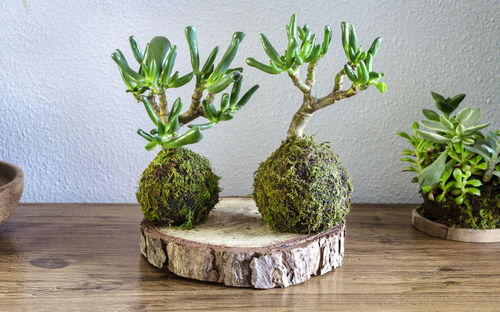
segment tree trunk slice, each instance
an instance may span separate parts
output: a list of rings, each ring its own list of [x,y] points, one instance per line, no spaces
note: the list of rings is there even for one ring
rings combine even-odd
[[[267,228],[251,198],[222,198],[204,224],[195,226],[192,230],[182,230],[176,227],[157,227],[147,221],[141,222],[141,252],[151,264],[161,269],[166,269],[179,276],[204,281],[222,283],[228,286],[262,288],[286,287],[304,282],[314,275],[322,275],[340,266],[344,256],[345,221],[328,231],[309,235],[305,234],[277,233]]]
[[[466,242],[487,243],[500,242],[500,229],[488,229],[484,230],[480,229],[458,228],[452,228],[437,222],[432,221],[419,214],[416,207],[412,212],[412,225],[418,230],[431,236],[437,237],[442,239]]]

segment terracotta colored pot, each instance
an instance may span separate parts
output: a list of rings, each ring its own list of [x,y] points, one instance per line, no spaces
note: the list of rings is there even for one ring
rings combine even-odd
[[[6,220],[11,216],[18,204],[21,197],[23,191],[24,181],[24,174],[22,170],[16,166],[9,163],[0,161],[0,224]]]

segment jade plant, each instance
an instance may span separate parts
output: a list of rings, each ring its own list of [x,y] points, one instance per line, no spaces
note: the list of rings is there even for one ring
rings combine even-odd
[[[354,26],[345,22],[341,22],[341,42],[347,59],[345,64],[335,76],[332,90],[326,96],[318,97],[314,91],[316,79],[316,67],[323,57],[327,54],[332,37],[332,29],[328,26],[324,27],[323,41],[319,43],[307,24],[302,27],[297,26],[295,13],[286,27],[288,43],[284,53],[279,54],[265,35],[261,33],[261,41],[265,52],[269,58],[268,65],[251,58],[246,59],[248,65],[273,75],[286,73],[303,95],[303,101],[293,118],[288,129],[287,136],[278,149],[265,161],[261,163],[255,175],[253,196],[259,210],[269,227],[277,231],[307,233],[323,231],[332,228],[341,222],[350,209],[352,190],[349,175],[338,158],[325,143],[319,144],[312,138],[304,134],[304,128],[314,113],[343,99],[349,98],[373,85],[383,94],[387,86],[379,80],[384,74],[374,70],[372,65],[381,43],[381,37],[376,38],[368,49],[364,50],[359,44]],[[301,67],[307,67],[306,79],[302,80],[300,76]],[[351,82],[350,86],[343,89],[344,81],[347,77]]]
[[[451,226],[486,229],[500,227],[500,130],[490,131],[485,134],[480,131],[490,125],[490,123],[479,123],[482,115],[480,108],[467,107],[453,114],[465,97],[464,93],[450,98],[446,98],[432,91],[436,107],[440,113],[426,108],[422,112],[425,118],[419,123],[413,123],[413,135],[400,131],[398,135],[408,140],[413,148],[401,151],[404,156],[401,160],[410,164],[402,170],[416,173],[418,175],[412,180],[419,183],[420,191],[424,198],[424,203],[419,212],[431,220]]]
[[[242,68],[229,68],[245,35],[245,32],[235,32],[228,48],[217,64],[216,59],[220,49],[217,45],[210,53],[205,62],[201,65],[197,42],[197,33],[194,27],[189,26],[184,30],[189,48],[192,71],[182,75],[173,70],[178,48],[165,37],[161,36],[154,37],[146,46],[144,52],[140,48],[138,42],[134,36],[129,37],[130,44],[134,57],[138,63],[138,71],[132,69],[121,50],[117,50],[111,55],[117,65],[128,92],[139,102],[143,104],[147,113],[153,124],[153,128],[148,132],[140,129],[136,132],[147,141],[145,148],[151,150],[160,145],[161,150],[142,175],[136,195],[146,219],[154,223],[164,225],[179,225],[183,228],[190,228],[195,224],[202,222],[217,203],[220,190],[218,183],[219,177],[214,174],[206,158],[183,147],[198,142],[203,138],[202,132],[223,121],[231,120],[234,114],[243,107],[258,88],[257,84],[240,97],[240,92],[242,85]],[[179,88],[189,83],[194,77],[195,83],[189,108],[183,112],[183,102],[179,96],[172,102],[167,98],[172,89]],[[190,123],[200,117],[206,118],[206,122],[195,124]],[[216,96],[220,95],[219,109],[214,105]],[[231,92],[223,92],[231,86]],[[185,131],[182,126],[188,126]]]

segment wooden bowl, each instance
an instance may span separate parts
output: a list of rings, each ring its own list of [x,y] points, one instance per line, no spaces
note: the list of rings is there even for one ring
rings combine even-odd
[[[18,167],[9,163],[0,161],[0,223],[4,222],[11,216],[18,204],[21,197],[23,191],[24,181],[24,175],[22,170]]]

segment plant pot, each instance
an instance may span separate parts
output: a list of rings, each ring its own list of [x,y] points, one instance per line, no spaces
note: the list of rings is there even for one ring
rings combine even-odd
[[[18,204],[21,197],[23,191],[24,181],[24,175],[22,170],[18,167],[9,163],[0,161],[0,223],[4,222],[11,216]]]
[[[412,211],[412,225],[418,230],[431,236],[443,239],[466,242],[487,243],[500,242],[500,229],[477,229],[461,228],[449,227],[440,223],[432,221],[424,217],[417,211],[418,207]]]

